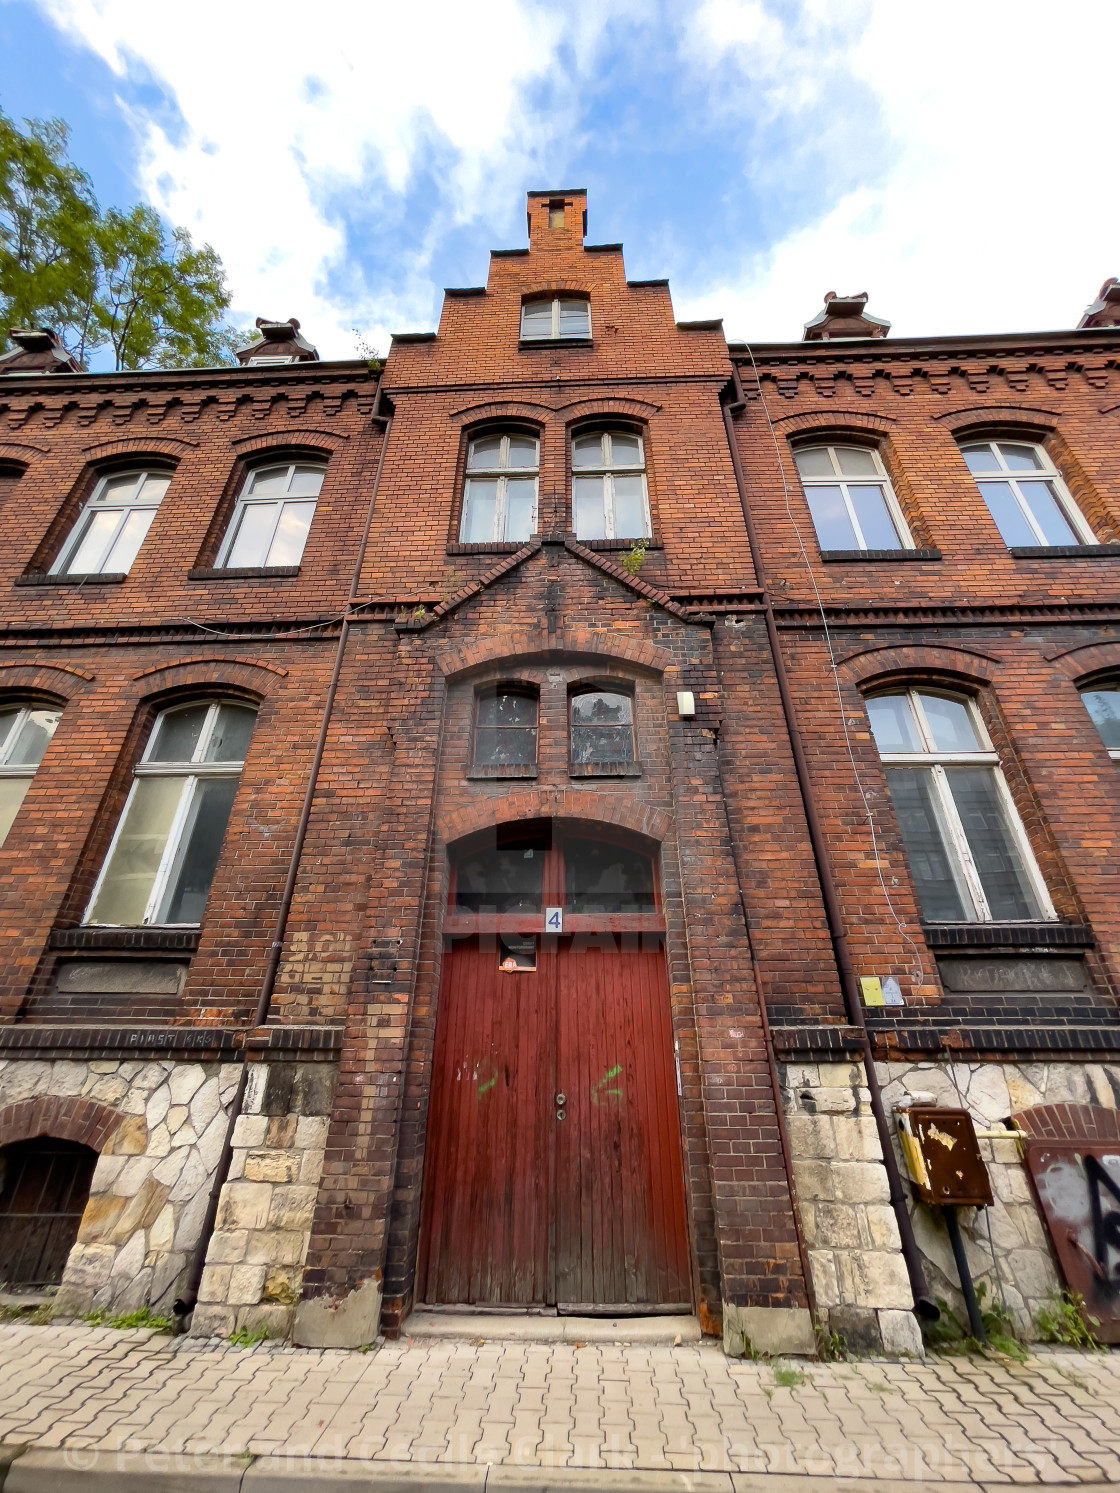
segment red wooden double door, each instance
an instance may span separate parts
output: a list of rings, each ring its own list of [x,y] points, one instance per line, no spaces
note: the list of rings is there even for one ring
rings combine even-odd
[[[427,1303],[549,1307],[572,1313],[690,1311],[692,1298],[677,1100],[677,1078],[653,857],[622,844],[575,834],[553,838],[546,825],[463,857],[454,869],[431,1089],[418,1295]],[[562,934],[543,931],[557,909],[561,909]]]

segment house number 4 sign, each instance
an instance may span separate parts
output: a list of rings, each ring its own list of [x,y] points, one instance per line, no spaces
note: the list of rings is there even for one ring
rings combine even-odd
[[[556,934],[563,933],[563,910],[559,907],[546,907],[545,912],[545,919],[544,926],[546,932]]]

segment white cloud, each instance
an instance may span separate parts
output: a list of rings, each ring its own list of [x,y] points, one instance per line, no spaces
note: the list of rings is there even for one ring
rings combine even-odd
[[[723,314],[729,333],[761,339],[795,340],[828,291],[870,291],[869,309],[892,320],[895,335],[1072,327],[1106,275],[1120,272],[1120,199],[1110,186],[1108,148],[1116,132],[1112,90],[1096,80],[1094,62],[1106,46],[1116,8],[1107,0],[1083,0],[1058,8],[1041,0],[947,0],[938,4],[871,0],[838,59],[855,89],[871,91],[894,151],[891,166],[745,266],[739,283],[714,285],[689,299],[688,314]],[[771,63],[775,51],[755,0],[710,0],[700,11],[708,67],[736,63],[745,81],[758,78],[761,61]]]
[[[389,331],[430,324],[432,295],[422,246],[388,293],[371,291],[345,262],[345,232],[324,199],[346,197],[348,210],[375,229],[381,213],[396,217],[417,160],[433,150],[449,163],[427,244],[453,224],[498,206],[504,216],[544,145],[538,120],[531,129],[519,105],[524,85],[547,74],[563,30],[554,15],[516,0],[434,0],[408,5],[337,0],[312,8],[287,0],[195,0],[186,25],[178,12],[146,0],[43,0],[56,25],[102,57],[119,77],[148,70],[172,93],[187,127],[184,139],[146,112],[131,115],[141,141],[141,185],[156,207],[220,250],[239,313],[283,316],[295,313],[326,355],[353,356],[355,324],[384,350]],[[593,45],[599,22],[586,0],[566,16],[563,33],[586,52]],[[565,128],[561,113],[548,122],[552,134]]]

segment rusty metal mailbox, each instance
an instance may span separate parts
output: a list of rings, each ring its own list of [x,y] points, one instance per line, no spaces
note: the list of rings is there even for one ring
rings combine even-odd
[[[986,1206],[992,1203],[992,1191],[969,1111],[961,1109],[914,1105],[896,1112],[902,1147],[909,1171],[923,1201],[931,1205],[952,1206]]]

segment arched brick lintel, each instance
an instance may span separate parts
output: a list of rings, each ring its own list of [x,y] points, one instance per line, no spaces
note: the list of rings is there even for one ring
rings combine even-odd
[[[988,656],[967,650],[936,646],[912,646],[906,647],[869,649],[845,658],[836,667],[841,678],[862,690],[888,680],[948,678],[969,685],[985,685],[993,682],[998,661]]]
[[[1059,1143],[1120,1143],[1120,1114],[1102,1107],[1070,1103],[1058,1103],[1031,1107],[1012,1116],[1033,1141]]]
[[[177,460],[192,453],[200,443],[195,441],[163,436],[128,436],[100,442],[84,448],[82,453],[88,462],[95,463],[122,455],[163,455]]]
[[[325,431],[315,427],[293,425],[286,428],[272,429],[249,436],[231,440],[230,445],[239,457],[245,457],[274,448],[280,450],[293,447],[315,449],[329,455],[344,446],[349,439],[349,435],[339,432]]]
[[[1052,661],[1070,679],[1078,682],[1088,680],[1094,675],[1109,673],[1120,675],[1120,643],[1102,643],[1078,646],[1066,652],[1052,657]]]
[[[0,1109],[0,1147],[24,1140],[47,1136],[78,1142],[100,1152],[105,1150],[114,1133],[127,1118],[115,1109],[91,1100],[70,1096],[44,1096],[17,1102]]]
[[[32,692],[46,694],[63,704],[84,690],[95,676],[84,671],[55,665],[9,664],[0,664],[0,691]]]
[[[249,694],[257,700],[263,700],[267,695],[275,693],[287,671],[266,665],[238,659],[201,658],[174,664],[158,666],[134,676],[139,694],[144,698],[196,687],[206,691],[227,686]]]
[[[894,417],[871,413],[860,409],[831,408],[782,416],[774,420],[775,428],[780,429],[784,435],[791,436],[805,431],[850,430],[868,431],[888,434],[897,423]]]
[[[935,414],[932,418],[955,435],[976,428],[1020,425],[1032,429],[1051,429],[1060,417],[1059,412],[1022,404],[993,402],[989,404],[976,405]]]
[[[507,795],[500,799],[488,800],[439,818],[436,829],[447,846],[479,831],[502,824],[545,818],[599,823],[632,831],[658,843],[667,839],[671,825],[670,815],[664,810],[584,789],[560,788],[538,788]]]
[[[641,640],[568,628],[556,645],[550,646],[546,637],[540,630],[534,629],[487,638],[439,653],[436,658],[437,666],[450,680],[497,662],[523,665],[533,661],[558,664],[575,656],[615,659],[660,675],[673,665],[672,656],[666,651]]]

